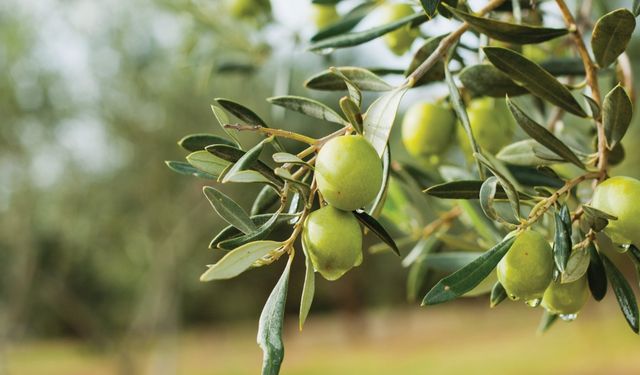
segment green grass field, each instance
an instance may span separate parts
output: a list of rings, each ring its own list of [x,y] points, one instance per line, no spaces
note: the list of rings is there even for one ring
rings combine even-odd
[[[546,335],[536,336],[536,328],[541,310],[529,308],[519,303],[504,303],[493,310],[472,301],[462,301],[438,307],[370,312],[360,317],[312,315],[303,332],[298,332],[296,316],[289,316],[286,331],[286,352],[282,375],[365,374],[369,375],[410,374],[599,374],[640,374],[640,338],[627,327],[612,296],[608,296],[605,303],[598,304],[591,301],[578,320],[572,323],[558,322]],[[230,375],[260,374],[261,353],[255,342],[255,322],[242,325],[202,329],[167,338],[141,349],[132,373],[139,374]],[[122,374],[122,366],[115,354],[101,353],[84,348],[79,343],[66,341],[42,341],[16,344],[5,353],[7,375],[89,375]]]

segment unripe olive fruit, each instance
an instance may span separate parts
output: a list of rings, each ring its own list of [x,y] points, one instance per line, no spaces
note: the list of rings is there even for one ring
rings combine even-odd
[[[330,204],[342,210],[351,211],[364,206],[369,203],[376,197],[382,182],[382,163],[375,149],[362,135],[347,135],[334,138],[324,144],[318,154],[315,166],[317,186],[324,199]]]
[[[640,245],[640,203],[638,200],[640,196],[640,181],[631,177],[621,176],[617,176],[608,179],[597,186],[594,192],[591,204],[594,208],[617,217],[617,220],[610,220],[604,231],[611,239],[615,244],[629,244]]]
[[[402,121],[402,141],[409,154],[416,157],[422,157],[441,153],[445,151],[450,142],[455,130],[456,122],[456,118],[453,112],[447,107],[430,103],[417,103],[408,109]]]
[[[526,301],[530,301],[542,298],[545,291],[552,279],[554,263],[552,250],[544,236],[532,230],[527,230],[519,234],[509,250],[497,266],[498,279],[505,289],[509,297],[514,300],[522,299]]]
[[[471,101],[467,109],[467,112],[475,140],[483,150],[487,151],[492,154],[496,154],[501,149],[505,146],[510,143],[513,137],[515,126],[515,122],[503,99],[497,99],[486,97]],[[466,133],[461,126],[457,133],[459,143],[464,152],[468,155],[472,154],[472,150]]]
[[[586,275],[577,280],[569,283],[562,284],[559,280],[551,283],[545,292],[541,303],[543,307],[552,313],[557,314],[568,315],[577,314],[587,302],[589,295],[587,280]]]
[[[315,24],[318,29],[323,29],[339,20],[339,15],[336,9],[335,5],[316,4],[312,4],[313,17]]]
[[[343,211],[328,205],[311,213],[305,221],[302,236],[307,254],[310,258],[315,270],[328,280],[335,280],[339,278],[352,268],[360,265],[362,261],[362,232],[357,219],[351,212]]]
[[[385,35],[384,40],[389,49],[396,55],[402,55],[408,51],[418,34],[417,30],[412,30],[409,23]],[[415,12],[411,6],[407,4],[386,4],[383,9],[383,18],[382,22],[385,24],[390,23],[411,15],[415,13]]]

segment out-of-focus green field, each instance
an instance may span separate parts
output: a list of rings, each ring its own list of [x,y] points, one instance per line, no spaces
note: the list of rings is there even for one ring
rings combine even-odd
[[[302,333],[297,331],[296,316],[289,316],[286,331],[286,352],[282,375],[365,374],[369,375],[410,374],[633,374],[640,374],[640,337],[631,333],[610,294],[604,303],[591,302],[578,320],[571,323],[559,322],[545,335],[537,336],[535,332],[541,310],[529,308],[519,303],[504,303],[493,310],[471,301],[463,301],[443,306],[390,311],[372,311],[359,318],[339,315],[311,317]],[[262,353],[255,344],[255,324],[204,329],[184,334],[177,338],[168,338],[140,350],[134,374],[232,375],[259,374]],[[10,375],[89,375],[120,374],[122,368],[116,355],[96,352],[69,341],[19,343],[5,353],[5,368]]]

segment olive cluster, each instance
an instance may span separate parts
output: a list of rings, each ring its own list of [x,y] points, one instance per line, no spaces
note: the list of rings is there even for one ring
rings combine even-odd
[[[358,221],[351,211],[361,208],[372,201],[376,196],[382,183],[383,174],[381,160],[372,145],[362,135],[347,135],[334,138],[324,144],[318,153],[315,165],[315,177],[318,190],[322,198],[327,204],[309,215],[305,221],[302,236],[303,246],[316,271],[329,280],[336,280],[348,271],[362,262],[362,231]]]

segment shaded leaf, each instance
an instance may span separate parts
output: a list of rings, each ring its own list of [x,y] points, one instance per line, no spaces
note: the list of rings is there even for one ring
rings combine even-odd
[[[478,153],[474,153],[474,157],[480,162],[488,168],[498,180],[500,184],[504,189],[510,203],[512,207],[516,219],[520,217],[520,207],[519,196],[515,186],[511,179],[501,169],[494,160],[490,160],[487,156]]]
[[[362,44],[370,41],[388,33],[398,29],[408,24],[417,25],[428,20],[428,17],[424,14],[420,12],[400,19],[390,23],[363,31],[346,33],[340,35],[336,35],[311,44],[307,49],[311,51],[321,51],[331,49],[350,47]]]
[[[538,334],[540,334],[545,333],[557,320],[559,315],[551,313],[547,310],[543,310],[543,314],[537,329]]]
[[[514,96],[520,95],[528,93],[526,89],[517,84],[501,71],[492,65],[488,64],[478,64],[466,67],[460,72],[459,78],[464,86],[473,97],[486,96],[500,98],[504,98],[505,95]]]
[[[439,281],[424,298],[422,304],[425,305],[431,305],[446,302],[456,298],[471,290],[487,277],[495,268],[498,263],[509,249],[515,240],[515,236],[511,236],[504,239],[495,246],[465,266],[449,276]]]
[[[548,149],[572,164],[584,169],[584,164],[572,150],[548,130],[544,127],[538,124],[526,114],[514,103],[507,97],[507,104],[513,116],[520,127],[530,136]]]
[[[257,339],[257,343],[263,351],[263,356],[262,375],[278,375],[284,356],[284,347],[282,339],[282,335],[284,316],[291,262],[293,258],[291,256],[282,274],[268,298],[262,311],[259,320]]]
[[[190,164],[186,162],[178,161],[165,161],[165,163],[171,170],[180,174],[198,177],[208,179],[217,179],[217,176],[212,175],[201,171],[197,169]]]
[[[417,299],[419,293],[420,293],[428,274],[428,263],[429,265],[428,255],[438,250],[442,243],[434,236],[426,238],[421,238],[415,245],[408,255],[403,261],[403,266],[411,266],[407,278],[407,297],[408,301],[413,302]],[[413,258],[410,262],[405,262],[410,256]]]
[[[282,163],[297,164],[308,165],[307,163],[295,155],[289,153],[283,152],[279,152],[272,155],[272,159],[277,163]]]
[[[429,18],[431,18],[435,17],[439,4],[440,6],[441,0],[420,0],[420,2],[425,12]]]
[[[204,194],[220,217],[228,223],[234,226],[244,233],[247,234],[254,232],[257,228],[248,215],[238,204],[229,197],[223,193],[210,186],[205,186],[203,189]]]
[[[356,6],[344,15],[340,20],[320,30],[310,38],[310,42],[316,42],[331,37],[342,34],[351,30],[360,23],[376,4],[375,2],[366,2]]]
[[[566,204],[563,205],[560,211],[555,213],[555,235],[553,247],[554,258],[557,269],[562,273],[565,271],[566,267],[572,247],[571,236],[571,228],[570,224],[571,220],[569,210]],[[568,216],[569,225],[565,224]]]
[[[314,268],[310,258],[308,255],[308,251],[305,242],[304,236],[302,236],[302,245],[305,258],[305,274],[303,288],[301,298],[299,316],[299,329],[302,330],[312,304],[315,292],[315,279]]]
[[[630,40],[636,24],[634,15],[627,9],[621,8],[606,14],[596,21],[592,35],[591,44],[596,61],[600,67],[605,68],[615,61],[620,54],[624,52]]]
[[[498,47],[483,47],[483,51],[492,64],[497,68],[509,76],[513,80],[521,85],[534,95],[546,100],[562,108],[571,113],[581,117],[587,117],[587,115],[573,96],[570,91],[548,72],[539,65],[520,54],[512,50]]]
[[[214,178],[218,178],[223,172],[230,164],[230,163],[205,151],[197,151],[188,155],[186,158],[189,164],[197,169],[202,172],[206,173]]]
[[[204,150],[206,146],[214,144],[226,144],[232,146],[236,146],[236,143],[221,137],[211,134],[192,134],[184,137],[177,143],[186,150],[192,152]]]
[[[209,245],[209,249],[219,248],[223,250],[232,250],[233,248],[222,247],[222,244],[229,243],[227,240],[243,235],[243,233],[233,226],[229,225],[221,230],[212,240]],[[252,221],[256,227],[260,227],[270,220],[273,216],[272,212],[265,214],[260,214],[251,216]],[[277,225],[299,217],[299,214],[289,214],[291,213],[284,214],[280,213],[277,218]]]
[[[532,166],[530,167],[543,166],[556,164],[559,162],[564,162],[564,159],[549,150],[538,142],[532,139],[527,139],[521,141],[515,142],[506,146],[495,155],[497,159],[506,163],[519,166]]]
[[[382,156],[383,176],[382,182],[379,190],[375,198],[369,206],[365,207],[368,214],[374,217],[378,217],[383,208],[387,194],[388,189],[390,180],[391,162],[391,158],[390,145],[387,145],[384,152]]]
[[[349,122],[359,135],[363,133],[363,118],[359,106],[350,98],[345,96],[340,99],[339,103],[342,110]]]
[[[487,18],[474,16],[461,10],[443,5],[458,18],[468,23],[471,28],[494,39],[509,43],[522,44],[535,44],[550,40],[567,34],[569,30],[565,29],[550,28],[509,23]]]
[[[362,91],[379,91],[381,92],[390,90],[394,88],[375,74],[366,69],[358,67],[339,67],[334,69],[346,77]],[[309,78],[304,84],[305,87],[312,89],[326,91],[331,91],[348,90],[344,80],[341,76],[337,75],[330,69],[319,73]]]
[[[364,137],[369,141],[381,157],[386,147],[399,105],[402,98],[409,87],[401,86],[385,94],[374,101],[369,107],[364,117],[363,127],[364,131]]]
[[[340,115],[324,104],[312,99],[298,96],[280,96],[278,97],[272,97],[267,100],[272,104],[286,108],[312,117],[342,125],[349,125]]]
[[[498,220],[499,216],[493,207],[493,203],[495,199],[496,191],[497,193],[498,180],[496,177],[492,176],[485,180],[480,188],[479,201],[480,205],[483,211],[487,217],[493,220]]]
[[[603,106],[602,118],[609,149],[612,149],[624,137],[631,122],[633,111],[633,106],[631,100],[622,86],[619,84],[605,96]]]
[[[484,182],[480,180],[461,180],[457,181],[452,181],[432,186],[423,191],[430,196],[446,199],[479,199],[480,190]],[[507,199],[507,195],[501,186],[497,188],[495,197],[498,199]]]
[[[490,298],[490,307],[493,308],[497,306],[499,304],[506,299],[507,295],[507,293],[505,289],[502,284],[498,281],[494,285],[491,291]]]
[[[604,266],[602,261],[594,244],[590,243],[587,247],[590,257],[590,262],[587,270],[588,282],[591,293],[596,301],[602,300],[606,294],[607,290],[607,278]]]
[[[636,298],[631,287],[624,276],[608,258],[605,254],[600,253],[600,255],[607,277],[611,284],[622,312],[627,322],[635,333],[639,333],[639,313]]]
[[[225,133],[232,139],[234,143],[232,146],[237,146],[235,147],[241,148],[238,140],[235,133],[226,128],[225,125],[230,123],[229,117],[225,111],[221,108],[211,104],[211,109],[218,123]]]
[[[206,151],[213,155],[230,162],[234,163],[241,159],[245,154],[245,152],[237,148],[226,145],[212,145],[206,147]],[[283,186],[283,181],[277,176],[276,176],[272,169],[259,160],[256,160],[252,166],[250,167],[264,176],[275,185],[282,189]]]
[[[398,255],[400,255],[399,250],[395,242],[382,225],[374,218],[365,212],[361,210],[357,210],[352,212],[359,221],[368,228],[381,240],[385,243]]]
[[[261,214],[272,206],[279,201],[280,197],[277,191],[273,187],[269,186],[264,186],[258,194],[252,205],[250,213],[252,216],[255,215]]]
[[[586,248],[574,250],[569,257],[565,271],[561,274],[561,283],[570,283],[576,281],[586,274],[588,268],[590,263],[590,256],[589,252]]]
[[[207,270],[200,278],[201,281],[207,281],[227,279],[235,277],[251,267],[253,263],[266,255],[282,246],[283,242],[269,241],[257,241],[239,247],[229,252],[221,259]]]
[[[278,219],[280,212],[275,212],[277,213],[272,214],[270,219],[260,226],[253,232],[236,237],[221,241],[218,245],[221,249],[235,248],[251,242],[265,239],[272,231],[277,224]]]
[[[608,214],[602,211],[585,204],[586,205],[582,205],[584,213],[581,218],[581,224],[583,228],[587,230],[592,229],[597,232],[602,231],[608,224],[609,220],[617,220],[617,217]]]
[[[236,175],[240,172],[250,168],[251,167],[256,164],[264,147],[264,144],[270,142],[275,138],[269,137],[260,142],[250,149],[235,162],[232,167],[225,171],[225,172],[222,176],[222,183],[228,182]]]

